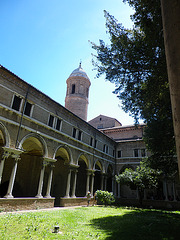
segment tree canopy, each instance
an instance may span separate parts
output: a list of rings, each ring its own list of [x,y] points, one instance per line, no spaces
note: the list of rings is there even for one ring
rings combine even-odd
[[[139,191],[143,191],[144,189],[148,189],[157,188],[158,186],[158,179],[162,172],[158,170],[155,170],[148,166],[147,162],[146,161],[142,161],[141,163],[140,161],[140,166],[137,167],[135,171],[129,168],[126,168],[125,171],[117,176],[116,177],[116,181],[121,184],[125,184],[131,187],[132,188],[137,187]]]
[[[115,84],[115,88],[114,92],[122,102],[122,106],[123,110],[133,116],[137,124],[139,119],[143,119],[147,125],[145,132],[145,140],[147,147],[152,153],[152,159],[158,157],[167,156],[173,164],[176,169],[176,162],[173,157],[175,153],[175,146],[170,98],[168,79],[166,64],[162,22],[161,14],[160,1],[158,0],[151,1],[147,0],[124,0],[124,2],[128,2],[130,6],[134,8],[135,12],[131,17],[135,27],[131,29],[127,29],[120,24],[112,15],[105,11],[107,33],[109,34],[110,43],[106,43],[102,40],[99,41],[99,45],[92,43],[92,47],[97,53],[93,59],[93,64],[97,72],[97,78],[105,73],[105,79]]]
[[[137,188],[138,192],[140,205],[142,205],[142,201],[143,195],[145,189],[149,189],[158,188],[159,178],[161,176],[162,172],[158,170],[155,170],[151,168],[146,160],[145,160],[141,162],[140,161],[140,166],[137,167],[135,171],[130,168],[126,168],[125,171],[117,176],[116,177],[116,181],[121,184],[125,184],[129,186],[132,189]]]

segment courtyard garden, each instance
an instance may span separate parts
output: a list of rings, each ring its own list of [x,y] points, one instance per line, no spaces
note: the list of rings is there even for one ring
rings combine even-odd
[[[162,239],[167,240],[180,239],[180,211],[166,211],[151,209],[143,209],[123,207],[110,207],[96,206],[94,207],[82,207],[74,208],[32,212],[18,213],[5,213],[0,215],[0,239],[6,240],[11,239],[55,239],[82,239],[80,240],[91,239],[130,240],[142,239],[140,240],[158,240]],[[54,232],[54,227],[58,227],[59,229],[57,233]]]

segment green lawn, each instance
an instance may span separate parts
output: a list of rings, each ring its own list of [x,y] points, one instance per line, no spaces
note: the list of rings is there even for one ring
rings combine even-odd
[[[134,240],[138,239],[143,240],[169,239],[171,240],[175,239],[180,240],[180,211],[173,212],[171,211],[166,211],[141,209],[127,208],[103,207],[96,206],[98,207],[83,207],[68,209],[27,213],[21,213],[0,215],[0,239],[6,240],[7,239],[59,239],[79,239],[83,240],[88,239],[130,240]],[[54,226],[60,226],[60,233],[53,233]]]

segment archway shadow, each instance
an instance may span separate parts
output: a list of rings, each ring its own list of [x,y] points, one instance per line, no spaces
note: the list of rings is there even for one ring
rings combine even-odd
[[[113,240],[159,240],[163,239],[170,240],[176,240],[180,239],[180,213],[175,213],[162,211],[137,209],[131,212],[121,214],[121,212],[117,215],[93,219],[91,223],[95,229],[99,229],[105,231],[108,236],[106,239]]]

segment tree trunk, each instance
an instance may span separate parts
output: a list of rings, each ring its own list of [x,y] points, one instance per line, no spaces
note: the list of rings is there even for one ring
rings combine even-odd
[[[179,171],[179,176],[180,174],[180,1],[178,0],[161,0],[162,19],[163,23],[164,37],[166,56],[168,75],[170,91],[173,119],[174,129],[176,144],[176,148],[178,161]]]

